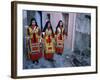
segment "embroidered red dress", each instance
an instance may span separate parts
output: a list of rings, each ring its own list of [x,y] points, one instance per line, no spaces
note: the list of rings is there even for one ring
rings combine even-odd
[[[33,27],[29,27],[28,30],[29,36],[28,34],[29,38],[29,42],[28,47],[29,58],[33,61],[40,59],[42,56],[42,52],[40,48],[41,47],[40,42],[40,31],[39,27],[35,27],[37,26]]]
[[[56,38],[56,53],[58,54],[62,54],[64,49],[64,28],[62,27],[58,27],[57,30],[55,40]]]
[[[55,52],[55,49],[53,41],[54,39],[52,32],[52,30],[47,28],[45,32],[44,43],[44,58],[47,59],[53,59],[53,56]]]

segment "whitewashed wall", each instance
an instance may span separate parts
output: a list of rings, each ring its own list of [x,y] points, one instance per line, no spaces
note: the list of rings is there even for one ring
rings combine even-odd
[[[46,12],[42,12],[42,17],[43,25],[42,23],[43,27],[44,27],[47,20],[46,14],[47,15],[49,13],[50,15],[50,19],[54,32],[55,30],[57,25],[59,21],[59,20],[63,20],[62,14],[60,12]]]

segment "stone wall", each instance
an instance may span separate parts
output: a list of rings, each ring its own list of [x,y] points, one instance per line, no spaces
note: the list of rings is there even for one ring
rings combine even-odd
[[[79,49],[81,52],[83,50],[91,47],[91,15],[89,14],[82,13],[78,13],[76,17],[76,23],[75,28],[76,26],[75,33],[75,42],[74,49]]]

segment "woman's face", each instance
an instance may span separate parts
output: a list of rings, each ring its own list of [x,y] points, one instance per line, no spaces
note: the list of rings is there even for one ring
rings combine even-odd
[[[34,25],[35,27],[36,23],[33,19],[32,24],[33,27]]]
[[[62,24],[64,23],[60,22],[60,26],[64,25]]]

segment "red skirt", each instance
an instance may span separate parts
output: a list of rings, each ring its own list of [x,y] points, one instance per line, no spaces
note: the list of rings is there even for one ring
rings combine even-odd
[[[30,54],[30,59],[33,61],[40,59],[42,57],[42,53],[36,53],[34,54]]]
[[[44,58],[47,59],[53,59],[53,53],[46,53],[45,55],[44,53]]]
[[[62,54],[63,52],[63,48],[60,48],[56,47],[56,53],[58,54]]]

